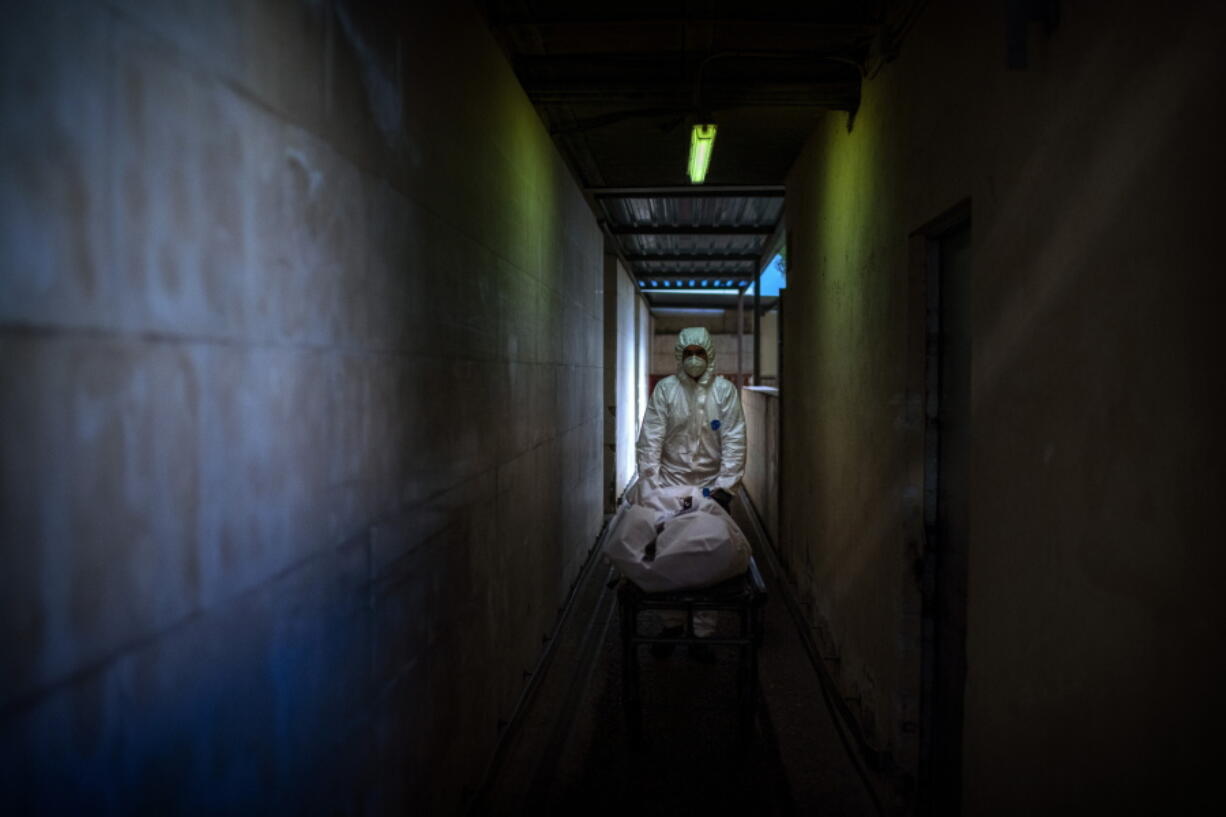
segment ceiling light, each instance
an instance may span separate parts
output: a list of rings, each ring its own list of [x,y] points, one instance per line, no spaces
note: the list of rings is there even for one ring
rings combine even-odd
[[[705,179],[713,148],[717,128],[716,124],[695,124],[692,129],[690,154],[689,155],[688,174],[692,183],[701,184]]]

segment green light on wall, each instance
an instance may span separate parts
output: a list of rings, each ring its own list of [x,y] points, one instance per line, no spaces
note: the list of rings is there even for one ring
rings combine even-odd
[[[705,179],[715,140],[717,128],[716,124],[695,124],[692,130],[688,170],[688,174],[692,183],[701,184]]]

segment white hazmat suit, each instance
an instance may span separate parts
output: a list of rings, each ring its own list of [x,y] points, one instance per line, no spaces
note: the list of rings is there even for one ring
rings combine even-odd
[[[715,351],[708,331],[703,326],[681,330],[675,349],[679,372],[657,383],[648,403],[636,447],[638,474],[643,489],[685,485],[736,492],[743,478],[745,462],[745,426],[737,387],[728,380],[715,374]],[[685,372],[684,350],[689,346],[701,346],[707,353],[705,371],[696,379]]]
[[[746,453],[745,426],[737,387],[728,380],[715,374],[715,350],[708,331],[702,327],[691,327],[680,331],[675,348],[678,371],[659,382],[652,393],[645,412],[636,448],[639,482],[637,490],[640,497],[654,489],[685,486],[736,493],[743,479]],[[701,637],[710,635],[715,631],[717,616],[713,611],[702,611],[694,613],[694,635]],[[661,613],[662,624],[666,630],[679,628],[684,623],[684,613]],[[700,357],[686,358],[684,352],[689,346],[701,346],[706,352],[705,367]]]

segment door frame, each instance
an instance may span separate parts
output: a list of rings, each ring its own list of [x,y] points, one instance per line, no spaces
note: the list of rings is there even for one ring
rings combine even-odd
[[[914,679],[914,694],[905,696],[903,729],[914,737],[905,766],[915,770],[915,814],[954,817],[960,813],[961,785],[961,690],[964,686],[965,656],[965,621],[963,612],[962,668],[954,723],[934,723],[933,708],[936,692],[935,637],[938,543],[934,541],[935,512],[939,495],[940,441],[938,423],[940,388],[940,239],[962,228],[972,229],[971,199],[962,200],[912,232],[909,239],[906,433],[909,510],[905,517],[906,557],[911,566],[904,601],[911,644],[909,673]],[[933,742],[937,736],[957,743],[949,751],[934,759]]]

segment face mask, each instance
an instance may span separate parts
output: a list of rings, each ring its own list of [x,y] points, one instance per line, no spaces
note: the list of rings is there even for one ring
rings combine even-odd
[[[692,356],[685,359],[683,365],[684,371],[690,376],[694,378],[699,378],[706,371],[708,363],[703,358],[696,356]]]

